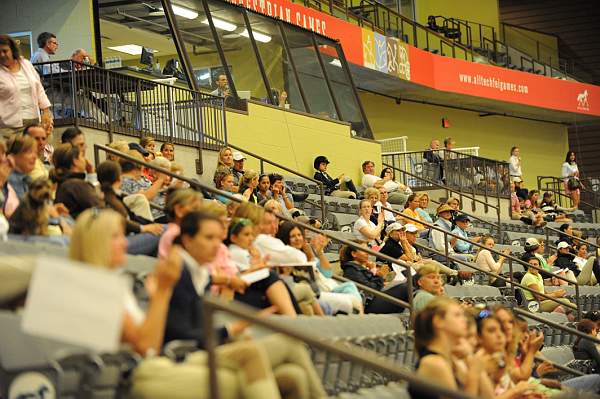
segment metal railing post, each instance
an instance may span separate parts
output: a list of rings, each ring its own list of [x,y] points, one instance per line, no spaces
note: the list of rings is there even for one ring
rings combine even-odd
[[[203,303],[203,322],[206,336],[205,339],[205,349],[208,354],[209,382],[210,399],[220,399],[217,374],[218,365],[217,367],[216,350],[217,345],[216,332],[214,326],[214,308]]]

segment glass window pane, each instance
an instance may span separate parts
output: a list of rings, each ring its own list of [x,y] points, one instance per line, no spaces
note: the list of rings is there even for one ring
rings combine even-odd
[[[344,70],[338,54],[338,46],[333,41],[318,36],[317,39],[318,48],[324,63],[326,71],[339,107],[341,114],[341,119],[350,123],[359,136],[366,137],[371,136],[364,131],[365,127],[357,99],[346,71]]]
[[[273,92],[272,96],[276,105],[302,111],[306,111],[303,103],[289,58],[284,46],[279,27],[276,21],[252,12],[248,12],[250,24],[269,83]],[[286,104],[283,103],[283,91],[287,96]]]
[[[291,56],[294,60],[299,76],[300,81],[312,114],[328,117],[335,119],[339,119],[330,95],[311,37],[312,33],[297,29],[289,25],[285,25],[284,29],[288,42],[290,48]]]
[[[238,96],[242,98],[252,98],[261,101],[268,102],[268,96],[251,42],[249,38],[241,8],[226,4],[222,2],[208,1],[211,14],[217,31],[218,39],[225,53],[225,57],[227,62],[230,67],[230,72],[232,76]],[[271,40],[270,36],[266,35],[260,37],[266,40]]]
[[[159,78],[163,75],[180,77],[182,85],[186,85],[180,61],[174,44],[170,37],[170,30],[165,16],[159,4],[133,2],[116,5],[112,2],[105,0],[99,0],[99,6],[100,28],[103,60],[105,67],[113,69],[121,69],[127,72],[136,72],[151,78]]]

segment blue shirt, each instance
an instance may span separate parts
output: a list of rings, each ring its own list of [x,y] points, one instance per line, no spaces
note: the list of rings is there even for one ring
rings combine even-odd
[[[29,185],[31,182],[31,178],[26,174],[13,170],[9,176],[7,180],[14,190],[19,200],[23,200],[25,196],[29,189]]]
[[[470,253],[472,248],[471,244],[462,240],[457,240],[456,244],[454,246],[455,251],[459,253]],[[468,238],[468,233],[457,226],[456,226],[452,232],[452,233],[460,236],[466,239]]]

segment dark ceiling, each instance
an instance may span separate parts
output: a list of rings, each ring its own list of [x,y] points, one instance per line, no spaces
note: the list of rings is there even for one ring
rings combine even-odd
[[[590,83],[600,85],[600,2],[596,0],[499,0],[501,22],[517,25],[530,29],[557,36],[559,40],[559,56],[569,63],[569,71],[574,75]]]

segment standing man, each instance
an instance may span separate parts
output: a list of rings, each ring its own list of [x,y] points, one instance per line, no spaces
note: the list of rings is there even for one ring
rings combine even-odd
[[[38,48],[33,55],[30,60],[32,64],[50,62],[51,60],[50,56],[55,54],[59,45],[56,37],[53,33],[47,32],[41,32],[37,38]],[[53,72],[59,72],[60,70],[58,64],[53,64],[51,65],[37,66],[36,68],[40,74],[44,75]]]
[[[213,91],[210,94],[214,96],[225,97],[229,96],[230,95],[230,91],[229,89],[227,76],[224,74],[220,74],[217,79],[216,84],[217,82],[217,88]]]
[[[443,161],[442,157],[439,156],[440,143],[438,139],[433,139],[430,144],[429,148],[423,153],[423,158],[432,164],[437,165],[439,172],[435,174],[439,176],[433,176],[433,180],[437,180],[443,182],[444,182],[444,178]]]

